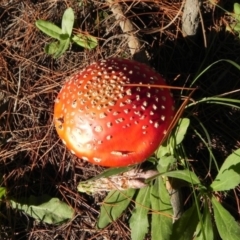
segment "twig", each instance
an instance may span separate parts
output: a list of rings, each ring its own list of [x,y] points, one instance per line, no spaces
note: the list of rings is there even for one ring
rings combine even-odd
[[[206,33],[204,24],[203,17],[199,6],[199,9],[198,9],[201,22],[203,37],[204,43],[204,47],[207,48],[207,44]]]
[[[19,65],[19,73],[18,82],[18,86],[17,90],[16,99],[14,103],[13,112],[16,112],[16,110],[18,98],[19,93],[21,85],[21,68]]]
[[[144,49],[143,49],[139,40],[136,33],[137,31],[131,21],[127,18],[124,15],[122,6],[120,4],[113,0],[106,0],[109,4],[109,6],[114,15],[116,20],[119,21],[119,25],[124,33],[127,35],[128,46],[130,50],[133,59],[140,62],[148,64],[148,61],[146,53]]]
[[[154,33],[161,32],[171,26],[174,22],[180,15],[182,12],[183,6],[184,8],[185,1],[183,0],[183,1],[179,10],[178,11],[178,12],[174,18],[165,26],[160,28],[159,27],[146,30],[141,30],[141,32],[144,32],[146,34],[150,34]]]

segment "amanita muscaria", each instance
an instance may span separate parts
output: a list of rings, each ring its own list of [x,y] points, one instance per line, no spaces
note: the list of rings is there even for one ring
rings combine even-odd
[[[111,167],[118,167],[136,164],[144,161],[153,153],[162,141],[171,122],[174,115],[174,104],[172,96],[168,88],[161,88],[161,86],[166,86],[164,79],[157,73],[149,67],[141,63],[125,59],[112,58],[96,62],[69,77],[56,98],[54,110],[54,120],[57,132],[63,142],[69,150],[78,157],[95,164]]]

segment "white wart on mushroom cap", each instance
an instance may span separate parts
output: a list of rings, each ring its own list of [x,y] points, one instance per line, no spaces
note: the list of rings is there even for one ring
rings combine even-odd
[[[139,163],[143,161],[153,153],[162,141],[171,122],[174,115],[173,99],[169,89],[152,87],[150,85],[166,85],[163,78],[149,67],[145,65],[131,60],[114,58],[110,58],[92,64],[81,71],[70,76],[59,93],[55,102],[54,113],[54,119],[57,132],[65,145],[74,154],[80,158],[95,164],[111,167],[115,167],[126,166]],[[125,84],[149,84],[149,87],[143,86],[128,86]]]

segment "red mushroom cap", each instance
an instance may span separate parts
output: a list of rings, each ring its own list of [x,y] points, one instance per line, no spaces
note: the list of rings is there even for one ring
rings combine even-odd
[[[55,102],[54,113],[54,119],[57,132],[65,145],[73,154],[82,159],[101,166],[116,167],[126,166],[142,162],[154,152],[162,141],[171,122],[174,115],[173,99],[169,89],[152,87],[151,84],[158,85],[166,85],[163,78],[149,67],[143,64],[131,60],[123,59],[111,58],[106,60],[102,60],[92,64],[81,71],[76,73],[69,78],[59,93]],[[149,87],[143,86],[129,86],[126,84],[149,84]]]

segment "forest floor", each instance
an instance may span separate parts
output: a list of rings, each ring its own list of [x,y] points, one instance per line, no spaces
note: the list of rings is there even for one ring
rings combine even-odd
[[[54,101],[67,76],[97,60],[114,56],[132,58],[120,28],[106,1],[64,0],[0,0],[0,173],[2,186],[6,187],[8,196],[15,198],[47,194],[58,198],[72,206],[75,212],[74,218],[69,222],[59,225],[54,225],[38,222],[23,212],[12,208],[6,199],[1,203],[0,239],[97,239],[130,239],[130,232],[125,215],[104,230],[96,230],[96,222],[104,195],[97,194],[93,196],[76,192],[79,181],[88,179],[102,172],[104,168],[79,160],[68,151],[59,139],[53,125],[53,111]],[[164,1],[121,1],[126,14],[139,30],[139,36],[148,54],[150,65],[163,75],[169,85],[176,86],[190,86],[194,77],[215,61],[222,59],[229,59],[240,64],[240,38],[235,34],[225,30],[231,19],[225,11],[205,1],[202,8],[202,17],[196,36],[189,38],[183,37],[181,30],[181,14],[175,19],[183,1],[178,0]],[[184,141],[187,153],[194,169],[201,177],[206,175],[205,163],[209,158],[208,148],[197,138],[196,132],[200,127],[194,115],[206,126],[212,146],[212,150],[220,164],[234,150],[240,147],[240,110],[221,105],[200,104],[190,110],[185,112],[185,116],[193,116],[191,120],[195,128],[190,129]],[[63,13],[67,7],[73,8],[75,15],[74,29],[98,37],[98,45],[95,49],[89,50],[73,45],[57,60],[44,53],[44,46],[52,40],[36,28],[35,22],[40,19],[48,20],[60,26]],[[204,97],[226,95],[239,100],[240,75],[238,70],[226,62],[221,62],[212,67],[201,76],[195,84],[199,89],[192,97],[193,102]],[[222,197],[228,210],[239,220],[238,204],[231,194],[230,197]],[[232,12],[234,1],[220,1],[219,3],[225,10]],[[236,195],[240,198],[240,189],[237,187]],[[173,92],[178,100],[180,92]],[[152,33],[152,28],[160,30]]]

